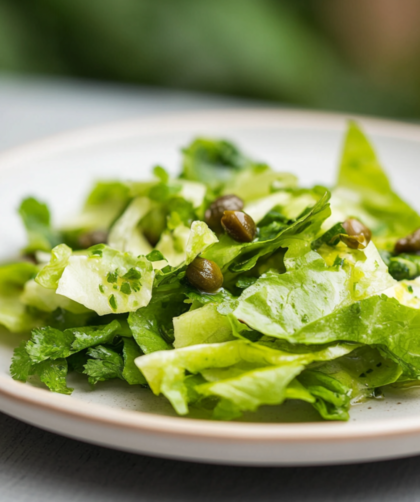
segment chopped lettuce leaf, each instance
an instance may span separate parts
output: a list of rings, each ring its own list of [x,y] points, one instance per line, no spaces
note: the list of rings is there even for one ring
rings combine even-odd
[[[149,198],[145,197],[135,197],[131,202],[117,221],[113,224],[108,237],[108,244],[110,247],[120,251],[133,253],[135,255],[146,255],[153,249],[138,227],[139,221],[148,213],[151,208],[151,202]]]
[[[286,364],[295,363],[303,366],[317,360],[328,360],[345,354],[357,347],[346,345],[331,346],[317,352],[302,354],[294,354],[269,348],[241,340],[237,340],[221,343],[196,345],[169,351],[160,351],[137,358],[135,362],[146,378],[151,388],[156,395],[163,393],[171,403],[177,412],[182,415],[188,412],[187,390],[184,383],[186,371],[195,374],[211,368],[227,368],[242,363],[249,363],[256,367],[279,366]]]
[[[216,304],[212,303],[208,303],[202,307],[185,313],[180,316],[173,318],[175,342],[173,347],[178,348],[200,344],[213,343],[218,343],[234,339],[231,326],[227,317],[218,313]]]
[[[332,217],[326,224],[326,229],[336,222],[343,221],[349,217],[356,217],[372,230],[375,243],[381,247],[393,247],[396,239],[405,236],[420,227],[420,215],[392,191],[389,180],[380,165],[375,152],[369,141],[358,126],[354,122],[350,122],[345,141],[336,188],[333,192],[331,201]]]
[[[39,325],[42,320],[34,313],[29,312],[26,306],[21,300],[21,296],[25,283],[31,279],[36,273],[38,269],[35,265],[27,262],[19,262],[6,265],[0,266],[0,325],[2,325],[12,332],[23,332],[28,331],[34,327]]]
[[[147,384],[146,380],[140,371],[135,364],[135,359],[143,354],[136,342],[131,338],[124,338],[123,353],[124,367],[122,375],[125,380],[131,385],[145,385]]]
[[[244,211],[252,217],[258,225],[273,208],[277,208],[288,220],[293,220],[299,217],[305,209],[313,207],[320,200],[327,190],[322,187],[316,187],[312,190],[297,189],[281,190],[251,202],[245,205]]]
[[[344,266],[328,266],[327,263],[333,261],[327,255],[327,262],[317,253],[312,251],[300,258],[298,267],[283,274],[268,272],[264,274],[251,286],[243,291],[233,312],[234,316],[265,335],[288,339],[307,324],[330,314],[340,308],[383,291],[395,284],[372,243],[367,249],[345,254]]]
[[[405,373],[415,378],[420,378],[420,343],[417,334],[420,328],[420,311],[400,304],[396,299],[382,295],[368,298],[338,310],[307,325],[293,335],[290,340],[299,343],[328,343],[340,340],[365,344],[379,347],[383,353],[398,363],[403,369]]]
[[[102,230],[107,231],[111,225],[120,214],[128,203],[130,199],[129,186],[124,183],[113,181],[101,181],[94,186],[86,201],[82,212],[77,216],[67,222],[64,228],[65,232],[75,231],[82,232],[93,230]]]
[[[42,287],[50,289],[57,289],[59,281],[65,268],[68,264],[69,259],[72,254],[72,250],[65,244],[61,244],[52,249],[49,262],[40,270],[35,279],[36,282]]]
[[[156,293],[153,297],[149,305],[131,313],[128,318],[128,322],[133,335],[133,337],[143,352],[147,354],[158,351],[170,349],[174,330],[173,323],[173,319],[184,313],[188,309],[188,305],[184,304],[185,296],[180,290],[170,291],[167,293]]]
[[[186,247],[186,263],[188,264],[192,262],[196,257],[208,248],[214,243],[218,242],[216,235],[209,229],[206,223],[199,221],[192,222],[191,231]]]
[[[288,385],[305,367],[298,363],[291,362],[279,366],[262,368],[244,373],[237,377],[200,385],[196,390],[206,396],[215,396],[223,400],[221,406],[216,407],[214,414],[215,418],[224,420],[232,418],[232,408],[236,410],[235,416],[238,416],[239,412],[250,411],[255,411],[262,405],[279,405],[286,399],[286,389]],[[230,405],[228,413],[226,413],[226,401]]]
[[[349,420],[348,410],[350,405],[350,389],[344,384],[335,378],[324,373],[314,370],[305,370],[297,379],[304,387],[316,400],[311,404],[320,414],[324,419],[333,420]]]
[[[172,267],[176,267],[185,261],[186,257],[186,249],[190,234],[190,229],[186,227],[182,222],[172,231],[168,230],[164,231],[156,247],[164,256],[168,262],[161,261],[154,264],[154,268],[161,268],[165,266],[169,263]]]
[[[49,251],[60,242],[60,235],[52,229],[51,224],[50,212],[46,204],[40,202],[32,197],[30,197],[23,200],[19,208],[19,212],[27,232],[28,238],[28,244],[25,250],[28,253],[32,253],[36,251]]]
[[[350,390],[349,394],[352,403],[358,403],[370,398],[376,397],[376,389],[396,382],[402,374],[403,371],[399,364],[391,359],[384,357],[378,349],[367,346],[362,346],[352,352],[332,361],[326,362],[316,368],[318,372],[324,373],[333,377],[344,385]]]
[[[54,290],[45,288],[40,285],[34,280],[29,280],[25,285],[22,293],[20,299],[23,304],[33,307],[44,312],[54,312],[57,308],[61,308],[76,314],[88,313],[90,311],[85,307],[61,295],[57,294]]]
[[[144,257],[135,258],[132,254],[119,252],[105,245],[98,245],[89,249],[88,255],[79,255],[73,254],[70,258],[59,281],[57,293],[73,300],[79,303],[101,315],[116,313],[132,312],[148,304],[151,298],[154,275],[152,264]]]
[[[240,196],[246,202],[268,196],[274,189],[278,190],[284,188],[296,187],[297,183],[297,178],[293,175],[289,173],[283,173],[272,170],[268,165],[262,164],[258,164],[240,172],[225,184],[222,194],[235,194]]]

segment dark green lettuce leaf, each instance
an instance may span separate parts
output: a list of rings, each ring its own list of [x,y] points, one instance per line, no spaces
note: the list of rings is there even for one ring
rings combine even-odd
[[[148,354],[157,351],[171,349],[174,338],[173,318],[183,314],[189,307],[185,302],[185,295],[179,287],[165,291],[163,287],[160,291],[156,291],[151,300],[149,305],[131,313],[128,318],[128,322],[134,338],[144,354]]]

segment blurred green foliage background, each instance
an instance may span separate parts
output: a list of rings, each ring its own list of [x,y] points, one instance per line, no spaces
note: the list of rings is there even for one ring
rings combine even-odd
[[[260,98],[298,106],[411,118],[420,116],[420,2],[416,0],[111,0],[0,0],[0,71],[9,72],[63,75],[182,88]]]

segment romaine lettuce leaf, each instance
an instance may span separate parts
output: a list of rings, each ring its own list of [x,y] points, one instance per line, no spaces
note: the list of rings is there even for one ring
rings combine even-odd
[[[243,411],[255,411],[262,405],[280,405],[286,398],[286,389],[290,382],[303,371],[304,366],[296,362],[289,362],[278,366],[272,366],[256,369],[249,372],[245,372],[238,376],[214,382],[204,384],[196,387],[196,391],[205,396],[215,396],[222,400],[222,404],[217,406],[214,411],[214,417],[218,419],[230,419],[240,416]],[[229,405],[227,412],[226,405],[228,401]]]
[[[40,285],[34,280],[29,280],[24,286],[20,299],[23,304],[33,307],[44,312],[53,312],[59,307],[75,314],[80,314],[90,312],[87,308],[61,295],[57,294],[54,290],[45,288]]]
[[[152,264],[144,257],[135,257],[129,253],[123,253],[102,244],[89,248],[87,255],[74,254],[70,257],[58,284],[57,293],[77,302],[101,315],[116,313],[132,312],[148,304],[151,298],[154,275]]]
[[[350,122],[345,140],[336,188],[333,190],[331,201],[332,217],[325,225],[326,230],[338,221],[343,221],[349,217],[356,217],[371,229],[376,244],[381,247],[393,247],[396,239],[409,234],[420,226],[420,216],[392,190],[390,183],[379,162],[375,152],[369,141],[358,126],[354,122]]]
[[[30,197],[23,200],[19,208],[19,212],[27,232],[28,242],[25,252],[30,253],[37,251],[49,251],[55,246],[60,243],[60,234],[52,229],[51,224],[50,212],[46,204],[40,202],[32,197]]]
[[[285,173],[274,171],[267,165],[263,164],[257,164],[238,173],[226,183],[221,194],[235,194],[241,197],[241,199],[247,202],[268,196],[275,190],[294,187],[297,185],[297,177],[289,173]]]
[[[134,362],[136,358],[143,354],[136,342],[131,338],[124,338],[123,343],[123,354],[124,366],[122,374],[123,378],[131,385],[145,385],[147,384],[146,380],[140,371],[137,367]]]
[[[184,303],[185,296],[182,290],[175,288],[174,290],[155,292],[150,303],[145,307],[139,309],[135,312],[130,313],[128,320],[129,325],[135,340],[143,352],[147,354],[158,351],[170,349],[173,338],[173,319],[182,314],[188,309],[188,305]]]
[[[399,379],[403,371],[400,365],[391,359],[384,357],[378,349],[370,346],[363,346],[347,354],[334,360],[326,362],[315,368],[317,371],[333,377],[351,390],[348,393],[352,403],[358,403],[370,398],[376,397],[376,390],[381,387],[394,383]]]
[[[414,378],[420,378],[420,340],[418,335],[420,328],[420,311],[400,304],[396,299],[381,295],[365,299],[338,310],[303,327],[290,338],[292,342],[314,344],[335,342],[339,340],[360,343],[378,347],[384,354],[398,363],[406,374]]]
[[[297,354],[272,349],[259,345],[241,340],[237,340],[221,343],[196,345],[189,347],[167,351],[160,351],[137,358],[135,362],[146,378],[155,395],[164,394],[179,414],[186,414],[188,410],[188,393],[184,382],[186,371],[193,374],[201,373],[205,370],[219,368],[228,368],[231,372],[231,367],[240,364],[246,364],[254,369],[261,367],[286,365],[291,363],[304,366],[316,360],[328,360],[345,354],[357,347],[356,345],[342,345],[330,346],[317,352]]]
[[[208,303],[202,307],[185,313],[180,316],[173,319],[175,341],[173,347],[178,348],[200,344],[211,343],[218,343],[234,339],[231,326],[229,320],[226,316],[222,315],[217,312],[217,304],[212,303]]]
[[[156,248],[158,250],[163,254],[167,261],[161,261],[154,264],[154,268],[163,268],[168,262],[171,267],[176,267],[185,261],[186,257],[186,249],[190,234],[190,229],[186,227],[182,222],[172,230],[165,230],[162,234]]]
[[[21,296],[25,283],[31,279],[37,272],[38,268],[30,262],[18,262],[11,264],[0,266],[0,324],[6,327],[9,331],[16,332],[23,332],[28,331],[34,327],[39,325],[42,320],[39,316],[32,312],[29,312],[26,306],[21,300]]]
[[[140,221],[149,211],[152,205],[150,199],[146,197],[135,197],[131,202],[117,221],[113,225],[109,233],[108,240],[108,244],[110,247],[120,251],[133,253],[135,255],[146,255],[153,249],[138,227]]]
[[[294,335],[307,324],[330,314],[340,308],[365,298],[382,292],[394,284],[394,280],[390,277],[375,247],[372,243],[366,250],[346,251],[346,258],[337,265],[328,266],[326,262],[318,253],[310,251],[295,263],[295,268],[283,274],[268,272],[264,274],[251,286],[244,290],[238,300],[233,315],[252,328],[270,336],[288,339],[293,339]],[[335,250],[335,259],[340,256],[340,250]],[[327,256],[327,262],[332,262],[331,256]]]
[[[93,230],[102,230],[107,231],[112,224],[121,213],[130,200],[129,186],[127,184],[115,181],[101,181],[95,185],[87,198],[81,213],[67,222],[63,229],[66,234],[78,233]],[[74,240],[74,236],[70,235],[70,240]]]
[[[65,268],[68,264],[69,259],[72,254],[72,249],[65,244],[61,244],[52,249],[49,262],[40,270],[35,279],[36,282],[42,287],[50,289],[55,289],[58,287],[58,283],[62,275]]]
[[[191,227],[191,231],[186,246],[186,265],[190,264],[196,257],[208,248],[213,244],[218,242],[216,235],[210,230],[206,223],[199,221],[194,221]]]

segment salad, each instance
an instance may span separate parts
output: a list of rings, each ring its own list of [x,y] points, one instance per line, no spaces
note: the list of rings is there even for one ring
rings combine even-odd
[[[345,138],[336,185],[331,190],[322,186],[299,187],[294,174],[277,172],[264,163],[253,160],[228,141],[199,138],[182,150],[182,173],[173,180],[161,165],[153,169],[154,178],[148,181],[100,181],[94,186],[80,213],[58,229],[53,227],[47,205],[30,196],[18,208],[29,240],[19,260],[0,266],[0,323],[11,332],[28,333],[26,339],[15,349],[10,368],[12,377],[23,382],[39,380],[52,391],[71,395],[66,378],[71,371],[85,375],[92,386],[112,378],[145,388],[168,399],[179,415],[187,415],[191,409],[204,409],[216,419],[232,420],[263,405],[279,405],[288,399],[309,402],[325,420],[348,420],[351,404],[382,397],[388,386],[409,386],[420,380],[420,216],[394,192],[367,138],[356,123],[350,122]]]

